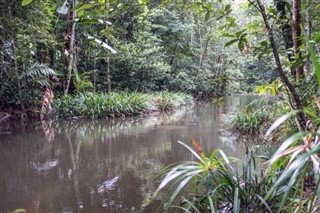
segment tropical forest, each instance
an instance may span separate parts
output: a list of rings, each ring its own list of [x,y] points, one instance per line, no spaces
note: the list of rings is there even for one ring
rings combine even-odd
[[[142,213],[165,212],[200,213],[320,213],[320,1],[315,0],[23,0],[0,0],[0,213]]]

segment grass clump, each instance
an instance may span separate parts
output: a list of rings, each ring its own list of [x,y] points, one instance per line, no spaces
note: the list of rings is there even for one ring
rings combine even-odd
[[[179,106],[188,104],[192,101],[192,97],[188,95],[181,93],[164,92],[152,94],[148,94],[136,92],[123,92],[101,93],[81,93],[71,96],[70,94],[54,101],[54,108],[58,117],[80,117],[97,118],[108,117],[131,116],[152,111],[165,110],[170,110]]]
[[[274,121],[278,116],[289,111],[288,107],[280,101],[273,99],[265,98],[261,98],[263,99],[256,100],[247,105],[244,110],[239,111],[231,114],[226,117],[226,121],[231,127],[231,129],[244,135],[261,136],[265,133],[268,128]],[[284,131],[284,129],[281,130]]]

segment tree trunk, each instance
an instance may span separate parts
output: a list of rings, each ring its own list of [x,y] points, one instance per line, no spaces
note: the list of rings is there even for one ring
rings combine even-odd
[[[207,55],[209,45],[211,37],[211,30],[208,34],[205,44],[204,50],[201,57],[200,66],[199,66],[201,70],[204,61]]]
[[[275,0],[275,5],[278,12],[279,17],[281,24],[281,30],[284,43],[286,50],[293,48],[293,43],[292,30],[288,20],[287,21],[286,12],[286,2],[283,0]],[[287,51],[287,55],[290,62],[293,62],[294,60],[294,56],[293,52],[289,51]],[[292,76],[296,77],[295,69],[291,68],[291,72]]]
[[[190,9],[190,13],[189,17],[191,18],[190,22],[192,27],[191,26],[190,35],[190,45],[192,45],[193,44],[194,32],[193,26],[194,22],[193,14],[191,10]]]
[[[308,41],[311,37],[312,31],[312,22],[310,14],[310,0],[306,0],[306,25],[307,35]],[[311,64],[310,56],[311,55],[307,54],[305,70],[307,71],[305,72],[308,72],[310,68]],[[309,48],[309,44],[307,41],[307,49],[306,47],[307,51]]]
[[[301,22],[301,0],[293,0],[292,2],[292,6],[293,26],[293,32],[292,34],[294,50],[295,56],[298,56],[298,60],[301,60],[301,56],[300,46],[302,45],[301,34],[301,30],[300,26]],[[296,80],[298,80],[302,78],[304,74],[303,73],[303,67],[300,65],[295,68],[296,78]]]
[[[265,24],[266,29],[268,33],[268,35],[272,50],[274,58],[276,63],[277,71],[279,75],[282,82],[283,82],[290,92],[294,100],[295,104],[294,109],[302,110],[303,108],[301,103],[300,98],[296,91],[294,87],[290,82],[285,73],[282,67],[282,66],[278,52],[275,41],[274,40],[273,31],[269,24],[264,5],[262,4],[260,0],[255,0],[258,4],[259,9]],[[298,114],[299,118],[299,124],[301,125],[301,129],[304,129],[307,120],[305,115],[301,110]]]
[[[70,84],[72,76],[72,71],[74,67],[75,63],[75,32],[76,24],[75,19],[77,14],[77,10],[73,10],[71,20],[72,18],[72,22],[70,35],[69,50],[68,49],[69,54],[69,58],[67,70],[67,76],[65,88],[64,93],[64,95],[67,95],[69,91]],[[73,9],[77,2],[77,0],[73,0],[72,3],[72,7]],[[71,8],[70,11],[72,10]]]
[[[111,93],[112,89],[111,84],[112,83],[111,80],[110,64],[110,59],[108,49],[106,49],[106,59],[107,71],[106,69],[107,73],[106,71],[107,83],[107,89],[108,93]],[[105,37],[105,43],[108,44],[108,41]],[[108,24],[106,24],[106,29],[108,28]]]
[[[0,79],[3,79],[4,67],[4,53],[3,55],[4,50],[3,45],[4,47],[4,41],[1,37],[0,40]],[[1,81],[0,81],[1,84],[3,82]]]
[[[198,14],[197,21],[197,30],[199,42],[200,52],[199,64],[199,68],[198,69],[200,70],[203,58],[203,48],[202,39],[202,35],[200,23],[200,18]]]
[[[107,81],[108,93],[111,93],[111,80],[110,65],[110,59],[108,49],[106,55],[107,71]]]

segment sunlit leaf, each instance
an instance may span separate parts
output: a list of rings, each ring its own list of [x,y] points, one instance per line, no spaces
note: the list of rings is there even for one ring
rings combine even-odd
[[[23,0],[22,2],[22,6],[26,6],[30,4],[30,2],[31,4],[33,0]]]
[[[17,209],[11,212],[9,213],[24,213],[27,211],[24,209]]]

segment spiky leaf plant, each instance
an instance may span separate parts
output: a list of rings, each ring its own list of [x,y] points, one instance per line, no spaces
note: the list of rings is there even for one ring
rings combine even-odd
[[[169,168],[162,181],[154,194],[154,198],[163,190],[168,189],[170,195],[165,206],[166,213],[171,208],[177,208],[186,212],[272,212],[272,202],[267,203],[263,198],[268,183],[266,178],[261,178],[256,171],[256,166],[255,159],[248,150],[243,167],[243,175],[239,175],[236,169],[232,167],[232,164],[222,150],[217,149],[213,150],[210,156],[206,157],[198,143],[192,139],[192,145],[197,148],[198,153],[182,142],[178,142],[190,151],[197,161],[184,162]],[[187,191],[182,190],[187,187]],[[178,198],[181,194],[181,199]],[[239,161],[235,159],[233,161]]]

